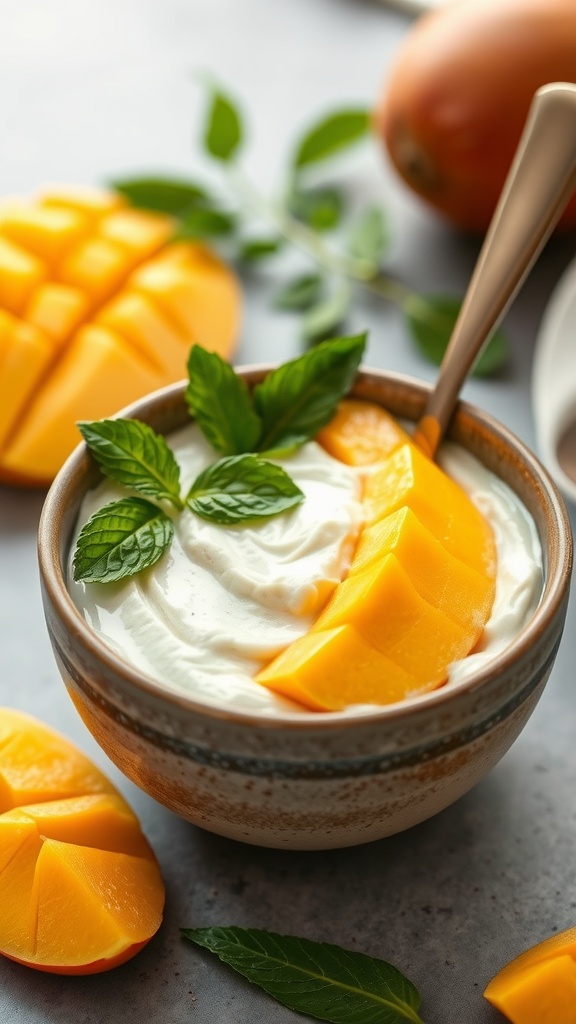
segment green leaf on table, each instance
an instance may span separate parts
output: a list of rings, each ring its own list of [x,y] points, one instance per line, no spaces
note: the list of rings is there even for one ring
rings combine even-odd
[[[338,403],[350,388],[354,380],[365,349],[366,333],[358,335],[338,338],[323,342],[310,351],[270,372],[254,391],[254,403],[262,422],[262,431],[258,444],[259,451],[277,453],[290,451],[312,438],[332,417]]]
[[[337,227],[341,220],[344,210],[344,198],[340,190],[333,187],[319,187],[305,190],[296,187],[290,196],[288,204],[289,210],[292,215],[316,231],[326,231]]]
[[[253,238],[242,241],[237,254],[237,258],[244,263],[254,263],[259,262],[277,254],[282,248],[284,244],[284,240],[279,237],[262,237],[260,238]]]
[[[461,306],[461,300],[448,296],[436,296],[413,294],[403,304],[403,310],[410,332],[424,355],[436,365],[440,365],[457,320]],[[473,372],[474,376],[487,376],[497,371],[506,363],[508,356],[508,346],[506,337],[502,329],[497,329],[484,349],[474,367]]]
[[[376,271],[387,246],[389,239],[385,214],[381,208],[376,206],[369,206],[361,214],[352,227],[349,239],[348,248],[351,255],[357,259],[364,261],[372,265]]]
[[[155,177],[144,177],[133,179],[124,179],[111,182],[111,186],[128,200],[133,206],[143,209],[160,212],[177,216],[189,208],[209,202],[209,196],[203,187],[193,182]]]
[[[243,130],[239,111],[231,98],[218,89],[212,89],[211,93],[204,138],[204,145],[207,152],[213,157],[223,162],[229,162],[234,157],[242,142]]]
[[[316,344],[333,336],[344,324],[350,308],[352,295],[348,281],[342,280],[336,286],[330,295],[313,306],[309,308],[301,323],[301,333],[304,340],[309,344]]]
[[[104,474],[113,480],[149,497],[168,500],[178,508],[182,507],[180,496],[180,470],[173,453],[163,437],[155,432],[150,426],[137,420],[120,418],[78,422],[78,427],[91,453]]]
[[[175,234],[175,240],[183,240],[200,238],[219,237],[229,235],[233,232],[236,226],[236,217],[229,212],[206,206],[192,209],[188,209],[181,214]]]
[[[232,367],[217,354],[209,352],[200,346],[194,345],[190,352],[187,365],[189,380],[185,395],[189,410],[212,447],[222,455],[234,455],[255,450],[262,428],[260,419],[254,408],[249,390],[242,378],[237,375]]]
[[[303,311],[318,303],[321,297],[324,286],[324,279],[319,273],[311,273],[297,276],[285,284],[276,294],[274,298],[274,305],[277,309],[293,311]]]
[[[222,524],[236,525],[240,523],[275,516],[292,508],[303,500],[303,493],[283,469],[253,454],[242,454],[223,459],[204,470],[194,482],[187,497],[187,503],[194,512],[205,519]]]
[[[174,529],[172,521],[159,507],[142,498],[132,497],[112,502],[99,509],[82,528],[78,536],[73,563],[73,576],[76,581],[110,583],[129,577],[153,565],[160,558],[171,542]]]
[[[370,130],[371,118],[370,112],[363,108],[354,108],[334,112],[321,120],[310,129],[301,140],[296,150],[293,162],[294,168],[298,170],[332,156],[364,138]]]
[[[239,973],[290,1009],[335,1024],[423,1024],[417,1011],[421,1001],[416,988],[397,968],[382,960],[334,945],[257,929],[245,929],[237,927],[182,929],[183,936],[192,942],[209,950]]]

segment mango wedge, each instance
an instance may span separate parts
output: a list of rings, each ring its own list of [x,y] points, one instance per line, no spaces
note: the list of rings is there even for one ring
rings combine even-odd
[[[257,682],[314,710],[341,710],[353,704],[388,704],[432,690],[445,682],[451,663],[468,655],[479,640],[494,602],[496,564],[495,547],[491,529],[465,493],[411,443],[408,437],[380,407],[345,402],[318,438],[335,457],[339,454],[350,466],[367,467],[376,458],[377,465],[365,473],[363,497],[365,520],[347,577],[340,582],[309,632],[289,646],[255,676]],[[369,438],[355,438],[354,431],[365,427]]]
[[[484,991],[484,997],[514,1024],[576,1024],[576,927],[549,938],[528,950],[505,966],[492,980]]]
[[[98,973],[129,960],[155,934],[162,920],[164,888],[158,864],[132,810],[102,773],[67,740],[27,715],[7,708],[0,709],[0,954],[39,970],[65,974]]]
[[[202,244],[171,242],[176,225],[171,217],[130,208],[118,194],[101,190],[67,188],[45,192],[36,201],[7,201],[0,205],[0,482],[47,485],[80,439],[76,420],[106,418],[144,394],[184,377],[189,347],[195,342],[227,358],[232,354],[238,331],[240,311],[240,287],[231,270]]]

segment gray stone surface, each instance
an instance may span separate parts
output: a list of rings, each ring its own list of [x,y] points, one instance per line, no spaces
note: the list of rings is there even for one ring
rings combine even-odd
[[[4,1024],[108,1024],[112,1021],[161,1024],[287,1024],[298,1019],[205,954],[180,941],[179,927],[230,923],[267,928],[333,942],[391,960],[411,977],[422,993],[425,1024],[495,1024],[499,1017],[481,998],[486,981],[511,957],[552,933],[576,924],[573,853],[576,843],[576,777],[574,667],[576,624],[573,603],[559,657],[543,698],[519,740],[487,780],[446,812],[405,834],[361,848],[325,853],[288,853],[247,847],[208,834],[178,819],[128,783],[108,761],[85,730],[62,686],[48,643],[40,604],[34,537],[44,494],[0,488],[0,701],[32,712],[70,736],[106,770],[133,804],[160,859],[167,887],[167,916],[159,934],[134,961],[112,973],[84,980],[46,976],[0,960],[0,1021]],[[75,0],[2,0],[0,42],[0,194],[27,191],[47,181],[98,182],[119,175],[156,169],[212,177],[213,169],[200,157],[197,142],[203,102],[194,72],[207,69],[243,102],[251,127],[245,162],[251,176],[269,191],[279,184],[285,156],[296,133],[319,113],[350,101],[371,102],[410,19],[369,0]],[[463,292],[475,259],[477,244],[451,230],[403,189],[378,152],[368,147],[343,162],[342,171],[358,197],[373,195],[388,207],[393,237],[389,268],[414,288]],[[489,410],[531,445],[534,441],[529,389],[533,347],[543,310],[575,247],[573,237],[552,241],[506,320],[512,351],[510,367],[497,380],[468,383],[465,396]],[[246,281],[247,302],[237,362],[285,358],[300,349],[294,319],[270,311],[268,297],[276,274],[270,269]],[[371,328],[368,363],[432,379],[435,371],[414,351],[395,308],[364,297],[357,302],[351,327]]]

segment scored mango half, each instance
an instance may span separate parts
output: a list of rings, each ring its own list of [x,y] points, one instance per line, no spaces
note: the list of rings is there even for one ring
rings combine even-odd
[[[130,208],[119,194],[100,190],[68,188],[46,191],[33,201],[7,200],[0,204],[0,482],[42,485],[49,483],[80,438],[75,422],[107,417],[148,392],[185,377],[188,351],[194,342],[227,358],[231,355],[238,334],[241,300],[239,284],[231,270],[204,244],[172,241],[176,224],[170,216]]]
[[[576,1024],[576,927],[552,936],[528,950],[509,963],[493,978],[484,991],[485,998],[514,1024]]]
[[[446,681],[450,664],[470,653],[478,641],[491,611],[495,594],[496,554],[492,529],[464,491],[416,447],[402,428],[378,405],[348,400],[342,402],[333,420],[316,438],[328,452],[351,466],[374,467],[364,475],[363,490],[364,523],[348,573],[337,586],[311,629],[290,645],[256,675],[257,682],[314,710],[340,710],[354,704],[387,704],[432,690]]]
[[[164,887],[158,863],[130,807],[101,772],[67,740],[33,718],[9,708],[0,708],[0,941],[0,954],[41,971],[64,974],[85,974],[102,972],[129,960],[151,939],[161,924],[164,902]]]

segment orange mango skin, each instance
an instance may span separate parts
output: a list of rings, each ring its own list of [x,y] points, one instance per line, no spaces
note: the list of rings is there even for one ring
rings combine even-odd
[[[444,683],[450,663],[466,656],[477,643],[492,608],[495,586],[495,547],[491,529],[465,493],[411,443],[409,437],[380,406],[347,400],[317,438],[330,453],[350,465],[365,467],[378,458],[378,466],[365,475],[363,500],[366,519],[347,576],[339,583],[309,632],[284,650],[255,676],[259,683],[316,711],[337,711],[353,704],[386,704],[422,694]],[[368,437],[361,435],[366,425]]]
[[[165,893],[159,866],[132,810],[105,776],[67,740],[30,716],[8,708],[0,708],[0,954],[40,971],[63,974],[88,974],[104,972],[131,959],[154,935],[161,924]]]
[[[239,331],[241,296],[237,277],[204,244],[171,241],[176,223],[168,216],[132,209],[114,192],[69,188],[47,191],[33,201],[6,200],[0,207],[0,482],[34,486],[48,485],[80,438],[75,422],[108,416],[145,394],[185,377],[187,355],[193,342],[229,358]]]
[[[552,936],[524,952],[505,966],[490,982],[484,992],[484,997],[514,1024],[576,1024],[576,927]]]
[[[449,4],[420,17],[403,39],[379,96],[374,115],[374,128],[401,179],[422,198],[459,227],[475,232],[484,232],[490,223],[536,90],[548,82],[574,82],[574,54],[576,50],[576,6],[572,0],[459,0],[459,4]],[[576,226],[576,197],[571,199],[559,223],[562,229]]]

